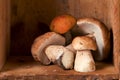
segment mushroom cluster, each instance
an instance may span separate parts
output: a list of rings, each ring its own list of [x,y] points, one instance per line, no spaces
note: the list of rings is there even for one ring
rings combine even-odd
[[[52,21],[50,25],[50,28],[51,32],[48,32],[36,38],[31,48],[31,50],[33,57],[35,60],[40,62],[45,65],[49,65],[51,63],[56,64],[63,68],[64,69],[73,69],[78,72],[91,72],[96,70],[95,62],[94,59],[100,61],[101,61],[107,58],[109,54],[110,46],[110,34],[107,28],[99,21],[95,19],[90,18],[78,19],[78,20],[74,17],[71,15],[65,14],[67,15],[62,15],[55,17]]]

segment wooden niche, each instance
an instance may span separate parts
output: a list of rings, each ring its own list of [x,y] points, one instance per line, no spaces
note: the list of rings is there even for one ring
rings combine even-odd
[[[6,61],[6,63],[3,67],[0,74],[0,80],[14,80],[18,79],[25,80],[29,79],[30,80],[81,80],[115,80],[120,79],[120,36],[119,38],[120,32],[120,1],[118,0],[51,0],[11,0],[10,5],[11,3],[11,10],[10,8],[11,16],[10,24],[11,26],[11,33],[10,50],[8,58]],[[34,61],[33,57],[31,55],[30,48],[31,50],[31,45],[34,39],[38,36],[44,33],[49,31],[49,25],[52,20],[55,16],[66,13],[67,13],[72,15],[76,17],[77,19],[86,17],[95,18],[99,20],[106,25],[109,30],[111,33],[111,54],[107,61],[97,62],[96,63],[97,70],[94,72],[84,73],[80,73],[76,72],[73,70],[64,70],[59,67],[56,65],[44,66],[42,65],[38,62]]]

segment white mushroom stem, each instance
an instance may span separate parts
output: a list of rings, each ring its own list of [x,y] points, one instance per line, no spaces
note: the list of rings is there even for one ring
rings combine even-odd
[[[60,58],[60,56],[62,56],[64,52],[64,47],[60,45],[49,45],[47,48],[46,46],[45,53],[47,55],[48,59],[54,63],[56,60]]]
[[[95,68],[95,63],[91,53],[91,51],[87,50],[83,51],[77,51],[75,60],[74,69],[75,71],[80,72],[90,72],[95,71],[96,67]]]
[[[47,56],[51,62],[56,63],[60,66],[65,69],[72,69],[73,68],[74,58],[74,53],[71,51],[67,49],[63,46],[59,45],[49,45],[45,50],[45,52]]]
[[[74,53],[71,51],[67,49],[65,49],[64,52],[63,56],[61,58],[61,65],[63,65],[64,69],[72,69],[73,68],[74,58]]]

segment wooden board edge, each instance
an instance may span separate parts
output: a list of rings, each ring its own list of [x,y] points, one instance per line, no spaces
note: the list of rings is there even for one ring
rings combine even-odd
[[[120,1],[118,0],[111,0],[111,5],[110,3],[111,7],[111,11],[110,9],[111,17],[111,21],[112,25],[113,35],[114,46],[112,47],[114,47],[113,51],[114,55],[114,64],[117,71],[120,77],[120,36],[119,38],[120,34]]]

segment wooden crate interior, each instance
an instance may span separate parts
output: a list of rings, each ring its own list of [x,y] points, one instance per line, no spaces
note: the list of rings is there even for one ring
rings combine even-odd
[[[60,79],[67,79],[71,80],[76,78],[81,79],[85,79],[87,78],[91,80],[92,79],[117,79],[119,78],[118,74],[119,72],[118,67],[119,69],[118,62],[119,57],[118,54],[120,49],[114,49],[117,44],[119,48],[120,39],[116,40],[118,35],[116,32],[119,32],[120,30],[118,27],[119,25],[118,20],[115,25],[116,18],[115,17],[117,16],[113,16],[115,7],[119,7],[117,4],[120,0],[113,1],[115,0],[11,0],[11,40],[10,53],[9,55],[6,63],[2,70],[2,72],[0,76],[2,79],[5,76],[15,79],[11,76],[15,76],[17,78],[23,78],[23,76],[35,78],[39,77],[42,79],[48,79],[53,80],[53,78]],[[95,72],[87,73],[78,73],[72,70],[66,71],[65,71],[57,66],[56,65],[46,66],[41,65],[39,62],[35,62],[31,55],[30,49],[33,42],[36,37],[46,32],[50,31],[49,28],[50,21],[56,16],[61,14],[70,14],[76,17],[77,19],[86,17],[95,18],[99,20],[103,23],[104,23],[111,33],[111,52],[109,57],[106,61],[100,62],[96,62],[97,69]],[[119,11],[115,10],[117,15]],[[116,27],[117,31],[115,30],[114,26]],[[49,76],[49,78],[48,78],[44,76]],[[116,34],[117,36],[114,35]],[[115,43],[113,42],[116,41]]]

